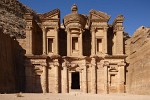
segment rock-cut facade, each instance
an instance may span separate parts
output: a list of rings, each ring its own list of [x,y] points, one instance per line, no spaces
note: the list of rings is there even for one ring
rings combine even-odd
[[[107,93],[122,93],[126,92],[126,79],[125,81],[126,73],[126,64],[125,60],[126,56],[124,52],[124,29],[123,24],[124,18],[121,14],[117,16],[112,24],[108,24],[110,17],[108,14],[95,10],[90,10],[89,15],[79,14],[78,9],[76,5],[73,5],[71,9],[71,13],[67,15],[63,18],[63,22],[61,25],[60,16],[60,10],[56,9],[44,14],[38,14],[38,20],[30,13],[26,13],[24,16],[27,24],[26,27],[26,37],[22,43],[22,47],[26,50],[25,61],[25,92],[46,93],[70,93],[73,91],[78,91],[84,93],[92,93],[96,94]]]

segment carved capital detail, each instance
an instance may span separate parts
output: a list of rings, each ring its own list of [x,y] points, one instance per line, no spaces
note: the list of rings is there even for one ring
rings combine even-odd
[[[122,26],[115,26],[113,31],[115,32],[120,31],[124,31],[124,27]]]
[[[41,75],[43,72],[43,67],[41,66],[35,66],[34,69],[36,75]]]
[[[118,67],[121,67],[127,65],[123,62],[125,61],[120,62],[118,63]]]
[[[32,26],[28,26],[27,25],[26,30],[32,30],[34,28]]]
[[[92,58],[91,63],[91,67],[94,66],[96,66],[96,58]]]
[[[58,67],[60,65],[58,59],[54,59],[53,62],[54,67]]]
[[[110,66],[109,65],[109,62],[108,61],[104,61],[104,62],[103,66],[106,67]]]
[[[104,31],[107,31],[109,27],[104,27]]]
[[[90,31],[95,33],[97,29],[96,27],[92,27],[91,29],[92,30]]]

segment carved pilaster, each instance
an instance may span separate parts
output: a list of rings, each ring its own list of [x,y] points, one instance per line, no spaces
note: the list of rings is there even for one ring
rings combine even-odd
[[[69,29],[67,29],[67,56],[70,56],[71,54],[71,42],[70,44],[71,40],[71,35]]]
[[[113,27],[114,27],[113,31],[115,35],[116,39],[115,37],[115,54],[123,55],[121,54],[123,54],[123,34],[124,30],[123,23],[124,19],[123,15],[118,15],[114,22],[113,23]]]
[[[83,51],[82,46],[83,48],[82,37],[82,30],[79,36],[79,55],[82,56],[83,55]]]
[[[93,55],[93,57],[96,53],[96,42],[95,44],[96,39],[95,41],[96,37],[95,36],[96,28],[92,28],[91,31],[92,40],[91,44],[92,42],[91,47],[92,45],[91,55]]]
[[[92,66],[91,71],[91,93],[96,94],[97,92],[97,77],[96,64],[96,58],[92,58],[91,63],[91,68]]]
[[[124,87],[125,79],[125,64],[122,60],[122,62],[118,63],[118,92],[120,93],[124,93],[125,91],[125,85]]]
[[[104,53],[107,54],[108,52],[108,46],[107,41],[108,43],[107,36],[108,27],[104,27]]]
[[[104,92],[108,94],[109,90],[108,92],[108,70],[109,62],[108,61],[104,61],[104,66],[103,64],[104,70]]]
[[[53,61],[54,65],[53,63],[55,71],[55,91],[53,92],[58,93],[59,93],[59,64],[58,59],[54,59]]]
[[[32,55],[33,53],[33,48],[32,50],[33,46],[32,43],[33,39],[32,41],[33,33],[32,29],[33,31],[32,22],[31,25],[26,26],[26,42],[27,40],[26,45],[26,54],[28,55]],[[27,21],[27,23],[28,23],[28,22]]]
[[[58,43],[58,36],[59,28],[57,27],[55,27],[56,34],[55,35],[55,45],[56,43],[55,48],[55,54],[58,55],[58,48],[59,50],[58,46],[59,48]]]
[[[43,87],[43,93],[47,93],[47,88],[48,90],[47,83],[48,83],[47,80],[48,82],[47,77],[48,77],[47,74],[47,64],[46,63],[42,63],[41,65],[43,68],[43,79],[42,83],[43,81],[42,85],[43,83],[42,89]]]
[[[87,90],[87,70],[86,61],[84,61],[82,65],[83,70],[82,71],[82,89],[84,93],[85,93],[89,92]]]
[[[47,54],[47,50],[46,52],[47,49],[46,46],[47,48],[46,37],[46,27],[44,27],[42,28],[43,34],[43,55],[46,55]]]
[[[68,81],[68,70],[67,66],[68,66],[66,61],[65,59],[62,65],[63,69],[62,80],[62,93],[68,93],[69,92]]]

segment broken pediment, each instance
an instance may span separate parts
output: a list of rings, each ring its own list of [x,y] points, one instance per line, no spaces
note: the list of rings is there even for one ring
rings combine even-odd
[[[90,13],[90,20],[93,21],[104,22],[108,22],[110,18],[111,17],[107,14],[106,13],[94,10],[91,10]]]
[[[39,14],[40,19],[56,19],[60,18],[60,10],[59,9],[55,9],[51,11],[43,14]]]

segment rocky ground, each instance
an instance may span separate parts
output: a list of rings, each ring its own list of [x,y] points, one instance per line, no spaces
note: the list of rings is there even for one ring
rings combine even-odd
[[[24,94],[20,93],[22,94],[18,93],[20,94],[0,94],[0,100],[150,100],[150,96],[144,95],[138,95],[122,94],[108,94],[110,95],[106,94],[101,95],[99,94],[83,94],[79,93],[65,94]]]

